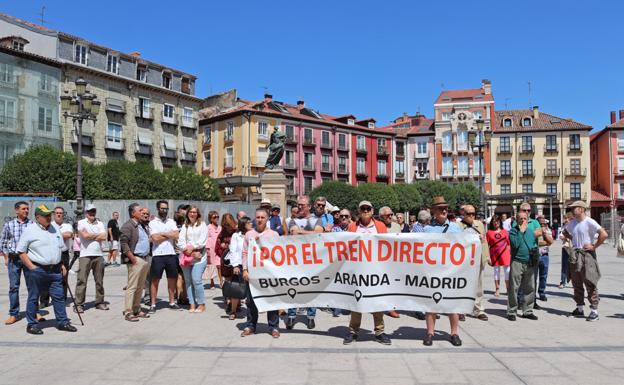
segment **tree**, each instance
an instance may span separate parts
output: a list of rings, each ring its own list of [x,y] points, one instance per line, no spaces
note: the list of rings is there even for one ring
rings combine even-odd
[[[439,181],[425,180],[427,181],[419,181],[413,184],[417,187],[421,195],[423,207],[430,207],[435,196],[444,196],[451,209],[454,209],[456,206],[456,197],[452,185]]]
[[[184,200],[200,200],[204,201],[211,200],[219,200],[218,190],[214,182],[207,177],[199,175],[191,168],[186,167],[182,168],[176,167],[171,169],[166,170],[164,174],[165,178],[165,194],[169,199]]]
[[[399,206],[399,199],[395,190],[391,188],[392,187],[382,183],[367,183],[356,187],[362,199],[370,201],[376,211],[381,207],[388,206],[394,210]]]
[[[340,208],[346,208],[353,211],[357,209],[358,203],[362,200],[358,191],[354,186],[338,181],[327,181],[311,191],[309,195],[312,202],[319,196],[324,196],[329,203]]]
[[[399,183],[391,186],[391,189],[394,190],[398,200],[398,206],[392,208],[397,212],[408,212],[411,214],[417,214],[418,210],[423,206],[422,201],[422,197],[416,185],[412,184]]]
[[[480,191],[474,183],[470,182],[463,182],[454,186],[453,190],[454,190],[456,201],[458,205],[463,204],[470,204],[474,206],[479,211],[481,206],[480,195]]]

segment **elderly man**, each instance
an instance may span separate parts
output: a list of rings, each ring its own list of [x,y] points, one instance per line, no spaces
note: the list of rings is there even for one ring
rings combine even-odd
[[[386,227],[388,233],[392,233],[397,234],[401,233],[401,227],[397,223],[392,220],[394,214],[391,208],[387,206],[384,206],[379,209],[379,217]],[[389,316],[393,318],[400,318],[399,313],[395,310],[390,310],[388,313]]]
[[[311,217],[320,219],[322,227],[324,232],[330,232],[333,227],[333,216],[325,211],[327,205],[327,201],[325,197],[321,196],[316,198],[313,209],[313,213]]]
[[[387,233],[387,228],[384,223],[373,218],[373,205],[368,201],[361,201],[358,206],[359,208],[359,216],[357,221],[351,223],[348,227],[347,231],[351,232],[368,234]],[[382,311],[373,313],[375,340],[380,343],[386,345],[391,345],[391,340],[385,333],[385,327],[383,318],[384,314]],[[351,312],[349,327],[349,334],[343,340],[343,344],[348,345],[352,343],[358,339],[361,325],[362,313],[358,312]]]
[[[425,227],[430,224],[431,220],[431,214],[428,210],[422,209],[424,210],[420,210],[418,214],[417,221],[413,226],[411,232],[425,232]]]
[[[405,222],[405,215],[402,213],[397,213],[396,216],[397,222],[398,224],[401,228],[401,232],[403,233],[407,233],[411,232],[410,226]]]
[[[54,208],[54,215],[52,225],[56,228],[57,232],[62,235],[63,241],[63,246],[61,250],[61,262],[65,269],[69,269],[70,258],[69,257],[69,250],[71,249],[73,241],[73,229],[71,225],[64,222],[65,211],[63,207],[58,206]],[[65,301],[67,297],[67,286],[68,284],[66,278],[63,281],[64,297]]]
[[[269,224],[271,229],[277,232],[280,236],[287,235],[287,228],[283,220],[280,215],[281,209],[279,205],[273,203],[271,210],[271,214],[269,220]]]
[[[298,217],[293,219],[290,223],[288,230],[288,233],[292,235],[310,234],[321,233],[324,231],[321,218],[310,214],[309,196],[301,196],[298,200]],[[307,310],[307,328],[311,329],[315,328],[316,307],[309,307]],[[286,328],[291,330],[294,326],[297,312],[296,308],[288,309],[288,316],[286,320]],[[324,202],[322,208],[324,209]],[[317,202],[320,202],[317,198]]]
[[[126,321],[133,322],[139,321],[139,318],[148,318],[150,317],[141,310],[141,298],[146,279],[149,271],[149,266],[146,260],[150,253],[149,230],[146,225],[142,223],[143,215],[140,204],[134,203],[127,208],[130,218],[122,227],[121,230],[120,240],[122,260],[127,263],[128,277],[128,281],[125,296],[125,309],[123,313]]]
[[[333,229],[332,227],[332,232],[342,232],[347,231],[348,226],[351,222],[351,214],[350,210],[346,209],[343,209],[339,211],[339,217],[338,215],[339,220],[336,224],[335,222]]]
[[[86,206],[86,217],[78,222],[77,230],[80,237],[80,247],[79,268],[76,289],[76,306],[74,311],[78,313],[84,312],[84,305],[89,274],[92,270],[96,286],[96,309],[101,310],[110,310],[104,300],[104,287],[103,283],[104,273],[104,263],[103,252],[101,243],[106,240],[107,234],[103,223],[96,218],[96,208],[92,203]]]
[[[76,328],[71,325],[66,313],[63,291],[63,277],[68,272],[61,262],[61,251],[64,244],[62,235],[57,231],[56,227],[51,225],[51,219],[52,211],[42,204],[35,209],[35,215],[36,223],[25,229],[21,236],[16,249],[24,267],[28,290],[28,297],[26,311],[26,315],[28,323],[26,331],[30,334],[40,335],[44,332],[38,326],[37,314],[39,297],[42,290],[48,291],[51,297],[57,324],[57,329],[70,332],[77,332]]]
[[[454,222],[449,221],[448,216],[448,205],[443,196],[437,196],[433,198],[431,209],[432,218],[431,223],[424,228],[424,233],[458,233],[462,232],[461,228]],[[427,312],[426,315],[426,321],[427,333],[422,343],[426,346],[431,346],[432,344],[435,331],[436,313]],[[448,315],[451,328],[451,333],[450,341],[455,346],[461,346],[462,342],[458,334],[459,314],[453,313]]]
[[[599,320],[598,311],[599,298],[597,284],[601,276],[597,260],[596,250],[608,237],[607,231],[594,220],[586,215],[587,205],[582,201],[576,201],[570,205],[574,218],[565,225],[563,233],[564,237],[570,240],[572,244],[572,253],[569,257],[570,265],[570,272],[574,293],[573,297],[577,306],[570,315],[580,318],[584,317],[584,284],[591,309],[586,321],[595,321]]]
[[[490,261],[489,247],[485,235],[486,232],[483,223],[475,219],[476,211],[475,207],[469,204],[463,205],[463,219],[459,224],[465,233],[471,233],[479,236],[482,249],[477,292],[472,316],[486,322],[488,317],[484,310],[483,299],[483,272],[485,267]]]

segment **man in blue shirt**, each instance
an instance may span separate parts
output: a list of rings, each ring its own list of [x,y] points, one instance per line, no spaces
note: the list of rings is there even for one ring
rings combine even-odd
[[[313,210],[312,218],[320,218],[324,232],[331,232],[334,223],[332,214],[326,213],[325,214],[325,210],[327,203],[326,197],[320,196],[316,198]]]

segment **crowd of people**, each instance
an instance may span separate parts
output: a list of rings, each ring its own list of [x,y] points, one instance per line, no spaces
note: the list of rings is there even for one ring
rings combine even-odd
[[[64,222],[65,213],[62,207],[51,209],[44,205],[35,207],[35,221],[29,219],[29,205],[25,202],[15,203],[15,218],[4,224],[0,238],[0,250],[8,267],[10,308],[6,326],[18,322],[20,280],[23,272],[28,292],[26,309],[27,333],[44,334],[38,323],[44,320],[39,310],[52,303],[58,330],[76,332],[65,311],[69,305],[67,274],[76,259],[78,266],[73,312],[85,312],[86,291],[91,271],[95,285],[95,310],[110,310],[105,298],[104,278],[105,266],[118,266],[117,257],[128,267],[123,318],[130,323],[149,318],[162,308],[199,313],[206,312],[205,280],[211,287],[220,286],[246,285],[244,294],[224,298],[224,306],[230,320],[235,320],[245,306],[247,322],[240,336],[245,337],[255,334],[258,322],[258,311],[249,287],[248,254],[250,242],[261,238],[332,232],[383,233],[469,233],[478,235],[482,246],[476,297],[471,317],[488,322],[484,300],[484,269],[493,266],[495,297],[501,296],[503,281],[507,299],[507,319],[515,322],[518,316],[530,320],[537,320],[534,310],[540,308],[537,300],[548,301],[545,292],[549,261],[549,248],[558,236],[563,243],[560,289],[572,282],[576,307],[569,314],[592,322],[598,320],[599,296],[597,286],[600,275],[596,251],[608,237],[606,231],[585,213],[588,208],[582,200],[569,204],[563,226],[551,226],[544,216],[530,217],[535,209],[527,202],[520,204],[515,213],[496,214],[486,219],[470,204],[461,205],[456,213],[451,212],[444,196],[434,197],[431,205],[406,221],[404,213],[394,213],[390,207],[375,208],[369,201],[361,201],[356,212],[330,205],[323,196],[313,200],[301,195],[287,217],[281,215],[281,208],[265,199],[250,217],[242,210],[236,216],[209,211],[204,222],[199,207],[181,204],[172,215],[168,202],[163,200],[156,202],[156,216],[151,216],[149,208],[133,203],[128,208],[129,220],[119,226],[119,213],[115,212],[106,227],[97,216],[97,208],[91,204],[86,207],[85,218],[77,222],[75,228]],[[305,328],[315,329],[317,308],[305,308],[266,312],[271,337],[280,338],[280,316],[287,330],[296,327],[298,314],[305,313]],[[384,316],[399,318],[399,308],[373,314],[375,341],[390,346],[390,337],[385,333]],[[433,344],[438,313],[413,312],[414,316],[427,322],[423,344],[429,346]],[[349,331],[342,342],[349,345],[359,338],[362,313],[350,312]],[[465,320],[465,314],[447,314],[450,322],[450,342],[455,346],[463,345],[458,333],[459,322]],[[158,302],[158,288],[164,273],[167,280],[167,303]],[[323,309],[338,317],[348,312],[341,309]],[[585,316],[585,291],[591,311]]]

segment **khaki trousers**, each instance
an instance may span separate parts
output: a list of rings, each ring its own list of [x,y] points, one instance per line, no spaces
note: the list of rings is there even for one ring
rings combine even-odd
[[[76,304],[80,306],[84,305],[86,295],[87,281],[91,270],[93,270],[93,274],[96,286],[96,294],[95,305],[104,303],[104,288],[103,284],[104,270],[104,260],[102,256],[87,256],[78,258],[79,264],[79,270],[77,274],[76,295]]]
[[[519,288],[522,288],[524,296],[524,301],[522,305],[523,314],[528,315],[533,313],[533,308],[535,300],[535,282],[534,277],[535,271],[535,267],[529,267],[527,263],[523,263],[512,259],[511,265],[510,278],[510,287],[508,291],[508,298],[507,315],[516,315],[519,306],[517,297]]]
[[[136,263],[131,265],[130,261],[127,265],[128,273],[128,281],[125,296],[125,313],[138,314],[141,310],[140,304],[141,304],[142,293],[146,278],[149,271],[147,262],[143,258],[136,257]]]
[[[485,308],[482,302],[484,297],[483,282],[483,277],[484,265],[482,264],[480,268],[478,279],[477,291],[474,305],[473,310],[473,316],[477,316],[481,314],[485,314]]]
[[[570,270],[570,275],[573,288],[573,297],[577,305],[584,305],[584,288],[587,292],[587,298],[590,304],[590,309],[598,309],[599,302],[600,300],[597,287],[590,281],[585,278],[585,267],[584,265],[578,273],[575,265],[571,265]]]
[[[350,333],[354,334],[358,334],[360,329],[361,321],[362,317],[362,313],[352,311],[351,313],[349,327]],[[374,323],[374,332],[376,336],[380,335],[380,334],[384,333],[384,329],[385,327],[383,318],[385,313],[381,312],[372,312]]]

